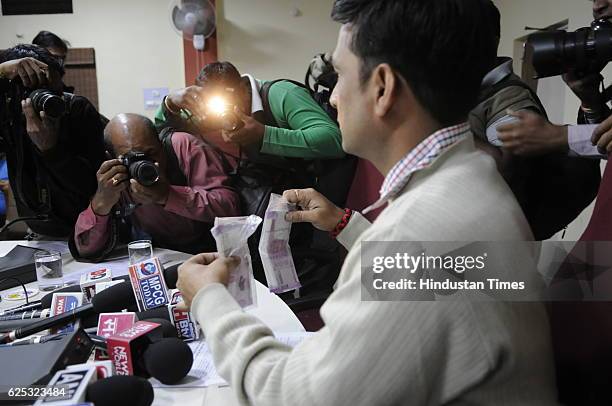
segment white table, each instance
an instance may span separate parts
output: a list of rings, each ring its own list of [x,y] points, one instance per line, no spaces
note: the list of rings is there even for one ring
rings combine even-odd
[[[229,406],[238,404],[232,391],[229,387],[210,387],[206,388],[156,388],[154,405],[218,405]],[[280,333],[301,332],[305,330],[295,315],[283,301],[273,294],[263,285],[256,282],[258,306],[246,311],[259,318],[275,332]],[[64,275],[70,277],[100,265],[76,262],[69,254],[64,254],[63,259],[63,265]],[[171,265],[188,259],[190,255],[173,251],[156,249],[155,253],[165,265]],[[0,241],[0,256],[4,256],[8,252],[16,245],[32,246],[41,242],[33,243],[25,241]],[[0,310],[16,306],[26,302],[13,302],[1,301]],[[39,300],[45,293],[40,293],[35,297],[30,300]],[[35,282],[25,286],[36,286]]]

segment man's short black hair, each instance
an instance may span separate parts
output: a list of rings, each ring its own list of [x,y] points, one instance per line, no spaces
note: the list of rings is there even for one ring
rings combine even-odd
[[[497,38],[501,38],[501,15],[499,10],[495,4],[490,0],[483,0],[485,8],[487,15],[487,23],[490,24],[492,30],[492,34],[496,36]]]
[[[197,85],[203,87],[207,85],[217,85],[223,83],[225,87],[238,88],[241,86],[242,80],[240,73],[234,65],[229,62],[223,61],[225,62],[215,62],[207,64],[200,72],[196,80]]]
[[[47,50],[37,45],[29,44],[20,44],[6,50],[2,55],[0,62],[4,62],[30,57],[40,61],[48,65],[52,69],[56,70],[61,76],[65,73],[64,69],[56,57],[55,57]]]
[[[352,50],[361,61],[361,82],[366,82],[377,64],[387,63],[406,80],[420,103],[441,124],[447,126],[465,121],[469,112],[476,104],[481,83],[497,51],[492,45],[490,26],[483,23],[487,17],[482,0],[336,0],[333,7],[332,17],[335,21],[350,25],[352,30]]]
[[[63,52],[67,52],[68,48],[67,43],[55,34],[49,31],[40,31],[35,37],[32,41],[32,45],[33,44],[40,46],[44,48],[48,48],[52,47],[57,48],[63,51]]]

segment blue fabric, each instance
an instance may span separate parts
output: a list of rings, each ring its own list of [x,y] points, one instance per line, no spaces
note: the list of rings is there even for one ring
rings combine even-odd
[[[8,180],[8,173],[7,164],[6,160],[2,160],[1,162],[0,160],[0,180]],[[0,215],[5,215],[6,213],[6,203],[4,194],[0,192]]]

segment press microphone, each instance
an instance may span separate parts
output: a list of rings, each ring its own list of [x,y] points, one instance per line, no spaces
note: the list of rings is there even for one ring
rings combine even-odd
[[[97,406],[113,406],[120,405],[149,406],[153,403],[154,397],[154,392],[151,383],[146,379],[135,376],[113,376],[95,382],[87,387],[86,396],[86,400],[93,403]]]
[[[50,328],[62,326],[75,320],[95,313],[114,312],[119,312],[135,302],[134,296],[129,284],[121,283],[103,291],[94,297],[92,302],[78,307],[68,312],[52,317],[35,322],[27,326],[19,328],[7,334],[0,335],[0,343],[7,343],[19,338],[23,338],[28,336]]]
[[[174,336],[186,342],[198,340],[200,336],[200,328],[190,312],[178,308],[177,304],[172,304],[150,310],[136,313],[138,320],[154,321],[162,320],[166,321],[174,330]]]
[[[77,292],[81,292],[82,290],[81,286],[77,284],[78,285],[72,285],[61,288],[49,293],[42,297],[40,301],[42,309],[49,308],[51,304],[52,298],[54,293]],[[113,278],[114,281],[125,281],[129,280],[129,276],[124,276],[120,277]]]
[[[0,315],[0,321],[18,320],[22,320],[42,318],[47,317],[51,309],[44,309],[40,310],[25,311],[20,313],[16,313],[4,315]]]
[[[159,324],[143,321],[138,321],[129,329],[106,338],[108,355],[115,367],[116,375],[137,375],[145,377],[153,377],[165,384],[175,384],[188,374],[193,363],[193,353],[187,344],[176,338],[161,338],[162,330]]]
[[[149,322],[159,324],[162,331],[163,338],[178,338],[177,330],[173,324],[169,320],[162,318],[148,318],[143,320]]]
[[[42,308],[41,300],[36,300],[38,301],[35,301],[8,309],[1,312],[0,313],[1,316],[14,314],[27,311],[38,310]]]
[[[178,267],[183,263],[179,263],[171,266],[164,270],[164,278],[166,282],[167,287],[170,289],[176,289],[176,286],[178,278]]]
[[[162,383],[168,385],[176,384],[187,376],[193,364],[193,353],[190,347],[183,341],[177,338],[165,338],[151,345],[143,354],[144,366],[148,373]]]
[[[155,257],[130,266],[128,272],[138,308],[139,311],[144,311],[169,304],[170,300],[168,292],[168,288],[165,279],[165,272],[158,258]]]
[[[57,400],[49,397],[40,398],[34,405],[73,405],[85,402],[91,402],[98,406],[132,405],[139,406],[151,406],[154,396],[152,385],[145,379],[134,376],[112,376],[100,379],[99,374],[99,368],[92,364],[81,364],[68,367],[67,369],[56,372],[47,387],[50,393],[57,392]]]
[[[49,382],[46,388],[63,388],[56,391],[55,397],[61,396],[61,399],[54,400],[51,396],[53,395],[53,391],[48,391],[49,395],[38,399],[34,406],[51,405],[72,405],[80,403],[84,401],[88,385],[97,379],[97,374],[96,367],[92,365],[83,364],[77,368],[61,370],[56,372]]]

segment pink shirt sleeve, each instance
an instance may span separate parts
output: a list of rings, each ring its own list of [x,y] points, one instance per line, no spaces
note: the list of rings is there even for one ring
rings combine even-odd
[[[76,247],[80,255],[84,256],[95,253],[101,250],[104,246],[109,237],[108,233],[110,220],[110,215],[106,216],[100,216],[94,213],[90,204],[87,209],[80,214],[75,225],[75,241]]]
[[[212,223],[216,217],[240,216],[240,207],[238,195],[230,185],[230,180],[225,171],[222,159],[217,151],[205,146],[202,142],[190,134],[178,132],[172,136],[172,142],[182,171],[186,175],[188,186],[171,186],[165,208],[169,212],[198,221]]]

